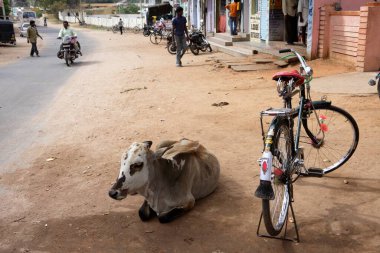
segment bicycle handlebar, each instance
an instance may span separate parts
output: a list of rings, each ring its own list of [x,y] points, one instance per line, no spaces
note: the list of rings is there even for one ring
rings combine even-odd
[[[281,53],[292,52],[299,60],[303,69],[304,70],[306,75],[310,77],[312,76],[313,72],[312,68],[308,66],[305,60],[304,59],[296,50],[292,49],[282,49],[278,52]]]

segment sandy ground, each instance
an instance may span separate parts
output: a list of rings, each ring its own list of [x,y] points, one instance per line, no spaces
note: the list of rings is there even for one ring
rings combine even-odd
[[[354,157],[341,169],[323,178],[304,178],[296,182],[294,206],[300,230],[301,244],[255,237],[261,209],[261,201],[252,195],[257,186],[259,170],[256,160],[260,157],[262,146],[258,112],[270,106],[282,106],[270,77],[275,71],[235,73],[215,63],[213,59],[227,57],[219,53],[184,56],[184,68],[176,68],[174,56],[169,55],[163,45],[155,46],[139,34],[122,36],[100,31],[87,30],[88,35],[99,41],[97,50],[92,51],[86,62],[74,64],[73,68],[80,68],[57,94],[53,102],[29,124],[40,123],[39,136],[11,167],[11,172],[0,175],[0,252],[226,252],[377,252],[380,240],[379,162],[380,102],[377,96],[329,95],[333,102],[349,111],[357,120],[361,133],[360,143]],[[198,202],[192,211],[170,224],[162,225],[155,219],[146,223],[141,222],[137,213],[143,199],[132,195],[119,203],[106,195],[119,170],[119,156],[134,141],[152,140],[156,144],[163,139],[178,139],[183,137],[198,140],[219,158],[222,172],[219,187],[214,194]],[[328,61],[315,61],[313,65],[316,77],[350,71],[347,67],[336,65]],[[229,102],[228,106],[218,108],[210,104],[223,101]],[[313,93],[316,100],[324,94]],[[294,236],[294,230],[290,229],[289,234]],[[46,161],[53,156],[54,161]]]

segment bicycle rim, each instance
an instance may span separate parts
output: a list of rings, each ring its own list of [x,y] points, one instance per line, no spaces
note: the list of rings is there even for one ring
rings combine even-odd
[[[300,139],[299,146],[304,149],[304,164],[306,169],[314,168],[323,170],[324,175],[338,168],[348,161],[355,151],[359,140],[359,130],[357,124],[351,115],[342,109],[331,105],[315,105],[314,110],[302,120],[303,127],[300,134]]]
[[[262,200],[263,214],[264,223],[268,233],[273,236],[279,235],[286,220],[290,200],[289,189],[286,180],[286,171],[291,161],[292,154],[291,141],[289,129],[285,122],[281,124],[275,132],[275,136],[271,150],[273,155],[272,179],[271,180],[273,191],[275,196],[273,200]],[[279,177],[274,174],[274,170],[280,170],[284,173],[283,176]]]

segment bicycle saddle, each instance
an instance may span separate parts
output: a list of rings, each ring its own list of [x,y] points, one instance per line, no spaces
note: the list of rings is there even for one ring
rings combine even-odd
[[[297,70],[294,70],[290,71],[286,71],[278,72],[271,78],[276,81],[281,78],[282,80],[287,81],[288,81],[293,78],[294,80],[294,85],[295,87],[301,85],[304,81],[305,78],[301,76],[299,72]]]

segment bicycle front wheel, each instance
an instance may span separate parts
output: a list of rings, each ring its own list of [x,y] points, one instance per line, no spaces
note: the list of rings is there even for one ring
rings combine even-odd
[[[159,44],[160,43],[162,39],[162,35],[157,33],[153,33],[150,35],[150,39],[151,43],[155,44]]]
[[[283,121],[276,127],[271,150],[273,156],[271,182],[274,193],[274,199],[270,200],[262,199],[262,211],[264,223],[267,231],[270,235],[275,236],[280,233],[286,220],[290,199],[290,194],[289,183],[286,175],[291,162],[292,154],[292,142],[289,128],[288,121]]]
[[[136,26],[133,28],[133,32],[136,34],[140,32],[140,28],[137,26]]]
[[[306,169],[321,169],[324,175],[335,170],[347,162],[356,150],[359,140],[359,131],[357,123],[351,115],[341,108],[328,104],[316,104],[313,109],[303,115],[302,123],[303,127],[300,134],[299,144],[304,150],[304,164]]]

